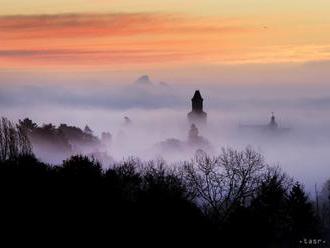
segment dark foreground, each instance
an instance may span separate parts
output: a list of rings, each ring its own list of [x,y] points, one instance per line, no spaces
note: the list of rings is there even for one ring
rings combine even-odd
[[[216,161],[206,157],[196,159],[194,164],[182,164],[178,170],[165,169],[163,161],[143,163],[135,159],[121,162],[107,170],[103,170],[97,162],[82,156],[76,156],[66,161],[60,166],[51,166],[41,163],[31,155],[20,156],[0,162],[0,185],[1,213],[2,239],[10,237],[12,244],[19,240],[25,242],[43,242],[44,246],[57,243],[68,244],[66,238],[75,244],[91,242],[93,247],[102,242],[107,246],[119,247],[129,243],[137,245],[150,244],[156,247],[167,244],[170,248],[177,245],[200,244],[204,247],[212,243],[214,247],[327,247],[326,238],[327,231],[300,184],[291,182],[287,176],[275,169],[260,167],[255,167],[226,175],[232,179],[221,177],[230,170],[216,174],[212,163],[221,163],[225,167],[235,160]],[[311,241],[320,243],[316,245],[303,244]],[[234,166],[249,166],[242,163]],[[236,152],[236,156],[245,154]],[[244,175],[238,175],[245,172],[250,174]]]

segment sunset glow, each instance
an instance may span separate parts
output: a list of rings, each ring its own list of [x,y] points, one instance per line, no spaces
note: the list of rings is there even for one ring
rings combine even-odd
[[[309,1],[293,1],[288,4],[282,0],[272,4],[268,1],[245,1],[241,0],[229,1],[186,1],[187,9],[175,1],[139,1],[139,5],[133,1],[112,1],[102,0],[94,1],[80,0],[58,1],[51,0],[22,3],[18,0],[12,1],[4,0],[4,7],[0,11],[0,35],[1,39],[0,58],[0,67],[6,69],[27,69],[38,70],[38,68],[57,69],[113,69],[156,68],[184,66],[202,66],[228,64],[241,64],[302,63],[314,61],[324,61],[330,59],[330,34],[324,30],[329,30],[330,18],[323,12],[330,7],[329,2],[320,0],[313,1],[313,6],[307,6]]]

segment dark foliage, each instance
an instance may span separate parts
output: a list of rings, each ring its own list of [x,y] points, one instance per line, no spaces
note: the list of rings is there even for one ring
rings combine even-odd
[[[186,198],[184,186],[176,175],[166,170],[149,166],[144,169],[137,169],[138,162],[134,160],[124,162],[113,168],[103,171],[100,165],[95,161],[83,156],[75,156],[63,162],[61,166],[52,167],[39,162],[33,155],[28,156],[20,156],[15,160],[1,161],[0,166],[0,176],[1,202],[4,203],[1,210],[1,226],[7,230],[15,230],[14,234],[30,233],[30,238],[40,236],[49,237],[56,234],[56,239],[61,239],[67,236],[78,241],[90,240],[105,241],[113,243],[119,240],[123,243],[128,242],[149,243],[155,239],[167,239],[172,242],[176,237],[183,242],[189,241],[190,237],[194,237],[196,241],[203,241],[211,231],[208,221],[202,214],[198,207]]]
[[[41,163],[32,155],[23,155],[13,159],[0,162],[0,187],[2,207],[1,212],[2,227],[18,235],[29,233],[29,237],[38,240],[39,236],[61,240],[65,237],[81,242],[89,241],[114,243],[159,244],[159,242],[171,244],[179,242],[183,244],[194,243],[205,244],[215,242],[221,247],[297,247],[298,241],[303,238],[321,237],[312,206],[299,183],[289,187],[282,174],[276,173],[263,179],[249,203],[235,202],[226,220],[221,222],[214,221],[215,215],[201,210],[196,201],[192,199],[181,173],[174,170],[165,169],[163,162],[145,164],[135,159],[124,161],[104,171],[99,163],[83,156],[75,156],[55,167]]]
[[[288,232],[292,241],[297,240],[302,240],[303,238],[320,236],[320,229],[318,228],[319,222],[315,215],[312,204],[309,200],[301,185],[297,182],[291,189],[287,200],[288,210],[288,215],[289,219],[288,220],[289,228]]]
[[[120,242],[120,247],[130,244],[159,246],[198,245],[207,246],[214,243],[218,247],[299,247],[299,241],[303,239],[323,238],[314,210],[301,185],[297,183],[292,186],[288,177],[276,169],[271,168],[265,164],[261,155],[249,148],[241,152],[225,148],[218,157],[211,158],[201,151],[191,163],[185,163],[182,169],[170,169],[162,160],[145,163],[137,159],[130,159],[116,164],[105,171],[98,162],[85,156],[76,155],[65,161],[59,166],[51,166],[38,161],[31,152],[23,152],[19,134],[14,140],[6,134],[2,144],[13,142],[15,149],[14,156],[3,157],[0,161],[0,227],[3,231],[0,236],[2,240],[10,234],[15,237],[11,242],[27,239],[40,242],[42,238],[50,242],[64,242],[69,246],[68,239],[76,245],[92,243],[93,247],[102,243],[114,246]],[[37,127],[28,120],[24,120],[14,134]],[[59,131],[51,125],[42,127],[50,133]],[[12,127],[5,122],[5,134]]]
[[[65,158],[73,154],[80,153],[89,154],[93,153],[97,151],[101,148],[101,140],[94,136],[92,131],[87,125],[84,130],[74,126],[70,126],[66,124],[61,124],[57,127],[51,123],[47,124],[44,124],[40,126],[32,121],[30,118],[26,118],[23,120],[19,120],[17,127],[23,130],[25,130],[33,146],[34,153],[36,154],[44,160],[49,161],[47,158],[63,158],[61,159],[55,159],[60,161]]]

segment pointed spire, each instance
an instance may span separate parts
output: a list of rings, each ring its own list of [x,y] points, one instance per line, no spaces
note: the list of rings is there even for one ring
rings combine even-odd
[[[192,104],[192,110],[198,112],[202,112],[203,110],[203,99],[201,95],[199,90],[196,90],[192,99],[191,98]]]
[[[207,115],[203,110],[203,99],[199,90],[196,90],[191,100],[192,106],[192,110],[189,114],[188,112],[188,118],[191,123],[197,123],[195,122],[204,123],[206,122]]]
[[[192,99],[202,99],[203,100],[202,96],[201,95],[199,90],[196,90]]]

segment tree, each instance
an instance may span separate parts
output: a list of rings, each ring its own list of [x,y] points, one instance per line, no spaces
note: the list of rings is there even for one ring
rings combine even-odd
[[[73,179],[79,179],[83,180],[94,179],[100,177],[102,173],[102,168],[100,164],[96,161],[85,156],[79,155],[75,155],[70,158],[70,159],[63,161],[63,165],[60,169],[60,173],[66,175],[66,177],[70,177]]]
[[[72,150],[72,147],[68,139],[62,129],[55,128],[57,127],[51,123],[47,124],[45,124],[41,127],[34,129],[30,136],[32,141],[35,146],[36,149],[35,149],[37,153],[41,151],[45,151],[46,153],[50,151],[54,154],[70,154]]]
[[[320,196],[320,219],[328,234],[328,238],[330,238],[330,179],[326,181],[322,189]]]
[[[108,169],[105,173],[105,185],[112,194],[112,198],[114,196],[122,201],[132,202],[136,201],[137,196],[141,189],[142,182],[142,178],[140,173],[136,168],[142,163],[137,159],[131,158],[114,165],[114,167]]]
[[[303,238],[314,237],[319,235],[318,230],[318,222],[316,217],[314,213],[313,205],[308,199],[308,197],[304,191],[302,187],[297,181],[292,188],[288,196],[287,204],[290,229],[290,238],[292,243],[297,245],[300,239],[301,241]]]
[[[31,120],[32,119],[26,118],[22,120],[19,120],[19,126],[28,130],[33,130],[39,126]]]
[[[269,247],[272,245],[277,245],[273,247],[283,247],[283,240],[287,238],[288,229],[287,204],[287,190],[289,187],[291,180],[277,168],[271,168],[265,175],[260,186],[259,187],[256,194],[252,199],[250,209],[251,221],[249,229],[250,235],[255,247]]]
[[[226,149],[222,149],[220,156],[211,158],[203,152],[199,152],[195,157],[193,161],[184,165],[183,173],[185,182],[189,190],[191,197],[201,203],[205,213],[213,215],[219,222],[224,222],[230,213],[236,206],[245,205],[254,194],[260,183],[261,176],[266,165],[262,156],[248,147],[243,151],[237,151],[230,148]]]
[[[18,125],[16,126],[10,121],[6,118],[2,117],[0,121],[0,160],[4,161],[4,160],[17,158],[20,155],[25,155],[32,154],[32,148],[26,130]]]

